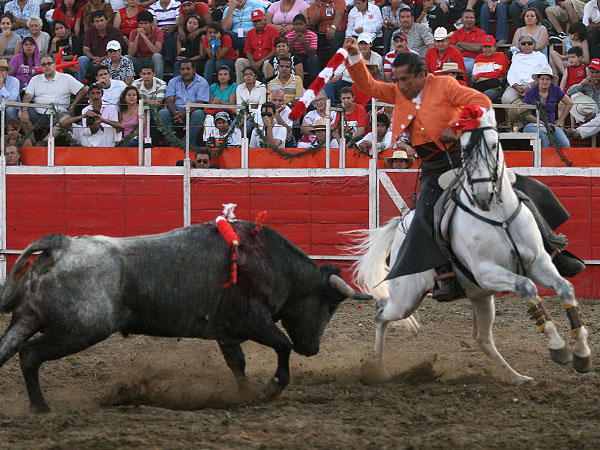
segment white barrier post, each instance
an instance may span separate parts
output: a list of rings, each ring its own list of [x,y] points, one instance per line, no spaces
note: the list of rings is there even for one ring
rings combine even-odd
[[[345,117],[345,113],[343,109],[340,112],[340,136],[339,149],[340,147],[339,156],[339,168],[345,168],[345,161],[346,143],[344,129]]]
[[[144,163],[144,151],[143,128],[143,99],[140,98],[138,108],[138,165],[143,167]]]
[[[325,120],[327,121],[326,126],[326,167],[328,170],[331,166],[330,157],[331,159],[331,153],[330,155],[331,149],[331,113],[330,108],[331,104],[331,100],[328,98],[326,101],[326,115]]]
[[[54,166],[54,161],[55,143],[53,133],[53,120],[54,116],[53,111],[58,110],[53,103],[52,111],[50,115],[50,132],[48,140],[48,166],[50,167]]]
[[[249,142],[247,134],[247,118],[245,114],[240,114],[239,116],[243,121],[243,133],[241,151],[241,168],[247,169],[249,164]]]
[[[146,112],[146,136],[147,137],[143,138],[144,142],[144,165],[149,167],[152,166],[152,150],[153,144],[152,146],[151,129],[151,117],[150,108]]]
[[[371,150],[372,159],[377,160],[378,153],[377,146],[377,103],[375,98],[372,98],[371,103],[372,108],[371,111],[371,131],[372,135]]]

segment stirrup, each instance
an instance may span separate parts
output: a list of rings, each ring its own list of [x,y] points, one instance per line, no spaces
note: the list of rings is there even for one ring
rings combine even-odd
[[[440,268],[442,273],[438,274],[434,279],[435,283],[432,298],[439,302],[447,302],[463,298],[465,294],[456,277],[456,273],[453,271],[444,272],[444,268]]]

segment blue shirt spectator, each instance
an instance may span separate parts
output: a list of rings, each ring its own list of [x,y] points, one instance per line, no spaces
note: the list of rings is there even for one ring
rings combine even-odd
[[[223,29],[231,35],[235,49],[243,48],[246,35],[254,27],[251,16],[252,11],[256,9],[265,10],[264,5],[262,2],[255,0],[236,0],[237,6],[231,12],[229,6],[226,7],[223,13],[222,25]]]
[[[34,17],[40,17],[40,8],[38,2],[31,0],[27,0],[22,8],[18,0],[13,0],[5,5],[4,12],[8,12],[12,13],[15,19],[15,23],[19,25],[19,28],[13,30],[22,37],[24,37],[30,34],[26,23],[29,18]]]
[[[197,102],[208,102],[210,95],[210,89],[206,80],[198,74],[194,74],[194,77],[187,87],[181,75],[173,78],[169,81],[166,90],[165,97],[175,96],[175,106],[178,111],[184,111],[187,100],[194,103]]]

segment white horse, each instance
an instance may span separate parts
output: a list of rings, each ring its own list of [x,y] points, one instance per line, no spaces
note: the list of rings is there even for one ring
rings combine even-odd
[[[480,118],[479,129],[464,131],[460,139],[463,162],[458,200],[468,211],[456,207],[453,215],[445,214],[444,219],[448,239],[457,258],[473,275],[477,285],[454,266],[459,280],[474,309],[473,335],[483,352],[502,370],[511,384],[529,383],[533,379],[520,374],[511,367],[496,349],[492,333],[492,326],[495,316],[494,293],[513,291],[526,300],[541,332],[546,335],[552,360],[566,365],[572,360],[567,347],[557,331],[555,322],[548,315],[537,292],[536,283],[557,292],[571,321],[572,335],[575,339],[573,365],[578,372],[587,372],[591,369],[590,350],[587,344],[588,331],[581,321],[572,284],[561,277],[544,248],[541,235],[531,211],[520,202],[511,185],[514,175],[506,169],[492,109]],[[403,276],[381,283],[389,270],[385,260],[389,253],[391,268],[409,226],[412,214],[392,219],[388,224],[371,232],[363,231],[366,236],[353,248],[360,256],[354,267],[356,281],[359,288],[377,298],[375,322],[375,356],[381,368],[386,326],[392,321],[409,319],[407,325],[416,324],[412,316],[428,291],[434,287],[435,270]],[[497,223],[492,225],[484,220]]]

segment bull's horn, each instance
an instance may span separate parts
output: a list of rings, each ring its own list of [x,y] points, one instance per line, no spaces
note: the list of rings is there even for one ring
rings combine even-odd
[[[370,295],[361,293],[355,290],[350,286],[340,277],[336,275],[330,275],[329,279],[331,287],[337,290],[347,297],[352,298],[358,300],[372,300],[373,297]]]

